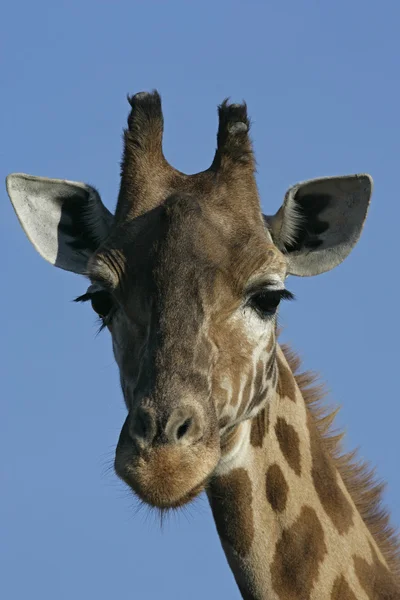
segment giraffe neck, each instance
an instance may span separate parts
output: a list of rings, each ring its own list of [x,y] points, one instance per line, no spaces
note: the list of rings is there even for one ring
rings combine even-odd
[[[321,600],[328,599],[357,600],[400,599],[400,592],[380,550],[348,491],[329,451],[329,441],[324,439],[308,406],[279,345],[276,358],[279,375],[276,393],[265,409],[252,419],[239,424],[229,443],[230,447],[208,489],[208,496],[222,545],[242,595],[244,599],[271,600]]]

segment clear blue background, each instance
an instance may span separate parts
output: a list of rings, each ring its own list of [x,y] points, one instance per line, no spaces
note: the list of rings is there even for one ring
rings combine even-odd
[[[316,278],[287,282],[299,299],[282,310],[286,336],[301,353],[307,366],[320,371],[343,408],[339,421],[349,429],[348,446],[359,446],[389,484],[386,499],[396,524],[400,522],[399,427],[399,285],[398,281],[400,52],[398,29],[400,9],[396,1],[247,1],[59,1],[26,1],[3,4],[0,43],[0,153],[0,178],[13,171],[86,181],[98,187],[106,204],[113,209],[118,189],[122,131],[129,109],[125,94],[158,87],[162,95],[166,123],[165,152],[172,165],[191,173],[208,167],[213,156],[217,123],[216,106],[228,95],[235,101],[246,99],[254,123],[253,135],[259,168],[258,183],[265,212],[276,211],[288,186],[309,177],[367,171],[376,179],[373,202],[361,241],[347,261],[334,271]],[[84,279],[51,267],[37,255],[22,232],[3,188],[0,205],[1,296],[0,427],[0,596],[9,600],[130,599],[240,598],[223,555],[205,497],[169,521],[162,530],[147,510],[136,511],[136,502],[109,468],[125,412],[107,332],[95,338],[95,320],[88,306],[75,306],[70,299],[86,290]]]

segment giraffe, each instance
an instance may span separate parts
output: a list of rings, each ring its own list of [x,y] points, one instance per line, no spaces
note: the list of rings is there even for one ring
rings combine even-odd
[[[23,230],[42,257],[55,266],[86,276],[90,286],[76,301],[90,303],[111,336],[127,413],[116,448],[115,471],[141,500],[163,512],[186,504],[206,490],[219,538],[244,600],[400,600],[398,539],[381,505],[382,486],[376,483],[370,470],[351,454],[341,454],[340,437],[331,428],[336,413],[327,411],[321,403],[324,394],[309,373],[300,373],[297,355],[278,341],[277,314],[280,302],[294,297],[284,286],[288,276],[314,276],[334,268],[346,258],[360,237],[372,193],[372,180],[367,174],[309,180],[290,188],[278,213],[263,217],[255,179],[255,164],[246,105],[223,102],[219,108],[217,147],[210,169],[194,175],[181,174],[166,161],[162,149],[163,120],[160,95],[156,92],[128,96],[131,107],[124,139],[120,190],[114,216],[103,204],[97,191],[87,184],[15,173],[7,177],[7,190]]]

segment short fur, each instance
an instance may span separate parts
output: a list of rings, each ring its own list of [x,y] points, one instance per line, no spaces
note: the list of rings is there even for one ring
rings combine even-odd
[[[357,451],[344,452],[342,446],[344,433],[333,428],[333,424],[340,407],[333,408],[322,403],[327,394],[324,384],[318,383],[318,375],[309,371],[299,372],[301,365],[301,358],[287,345],[282,343],[282,349],[298,385],[305,402],[321,436],[326,448],[341,476],[345,485],[351,496],[357,509],[382,553],[394,577],[400,582],[400,542],[397,531],[391,526],[389,513],[386,508],[382,506],[382,500],[385,484],[377,481],[374,469],[370,467],[368,463],[357,458]]]

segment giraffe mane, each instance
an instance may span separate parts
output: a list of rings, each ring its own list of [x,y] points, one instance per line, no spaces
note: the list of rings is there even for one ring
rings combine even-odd
[[[297,353],[293,351],[289,345],[282,343],[281,348],[298,385],[308,409],[321,436],[323,444],[331,457],[358,511],[383,555],[389,568],[396,579],[400,581],[400,541],[397,530],[391,525],[389,512],[382,502],[386,483],[377,479],[375,468],[371,467],[369,463],[359,458],[357,449],[346,453],[343,449],[342,443],[345,433],[334,427],[334,420],[340,409],[340,406],[333,407],[325,402],[327,391],[325,385],[320,382],[318,374],[311,371],[300,372],[301,360]]]

